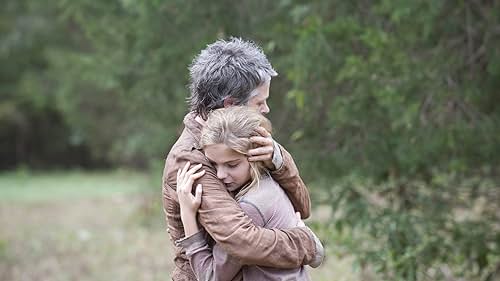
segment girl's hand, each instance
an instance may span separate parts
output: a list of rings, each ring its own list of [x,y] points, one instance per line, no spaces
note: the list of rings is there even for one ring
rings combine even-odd
[[[177,175],[177,193],[181,210],[181,216],[192,216],[196,217],[196,214],[201,204],[202,186],[201,184],[197,184],[195,196],[191,193],[194,181],[204,175],[205,170],[198,171],[202,167],[201,163],[190,168],[190,164],[191,163],[187,162],[183,169],[179,169]]]

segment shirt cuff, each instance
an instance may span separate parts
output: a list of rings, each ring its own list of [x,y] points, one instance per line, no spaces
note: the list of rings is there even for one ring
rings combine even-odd
[[[312,234],[313,239],[315,243],[316,250],[315,255],[313,259],[309,264],[310,267],[316,268],[320,266],[323,262],[325,258],[325,251],[324,247],[319,239],[311,229],[307,226],[306,227],[311,235]]]
[[[282,156],[280,147],[277,142],[273,140],[274,153],[273,154],[272,162],[275,167],[275,170],[280,170],[283,164],[283,158]]]
[[[186,251],[186,255],[190,256],[191,255],[197,252],[201,248],[206,247],[208,243],[207,242],[206,233],[203,229],[188,237],[185,237],[175,241],[176,246],[181,248]]]

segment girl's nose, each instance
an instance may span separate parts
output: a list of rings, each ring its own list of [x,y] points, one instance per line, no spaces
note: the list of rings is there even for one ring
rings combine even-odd
[[[219,168],[217,170],[217,177],[222,180],[223,179],[227,177],[227,173],[223,170],[225,169]]]

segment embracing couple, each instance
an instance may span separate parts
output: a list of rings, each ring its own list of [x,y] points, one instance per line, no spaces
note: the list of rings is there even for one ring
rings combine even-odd
[[[309,193],[290,154],[271,137],[271,123],[263,116],[270,111],[267,103],[271,78],[277,74],[260,48],[253,43],[232,37],[229,41],[219,40],[207,46],[194,60],[190,67],[190,112],[184,117],[184,130],[168,154],[163,175],[163,204],[168,226],[168,230],[175,249],[173,280],[309,280],[305,265],[316,267],[324,260],[324,249],[318,238],[301,220],[310,216],[310,200]]]

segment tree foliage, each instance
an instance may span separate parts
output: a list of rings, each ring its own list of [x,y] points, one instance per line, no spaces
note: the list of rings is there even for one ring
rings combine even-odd
[[[369,264],[387,280],[429,280],[463,276],[470,279],[491,280],[500,273],[499,201],[500,150],[500,111],[496,105],[500,102],[500,4],[496,1],[409,1],[391,0],[369,1],[198,1],[60,0],[42,4],[34,0],[8,1],[2,11],[0,54],[1,68],[0,136],[2,147],[3,167],[59,162],[78,151],[76,162],[123,164],[144,167],[161,160],[177,136],[183,116],[187,111],[187,66],[198,52],[215,39],[236,36],[254,40],[261,45],[280,75],[272,82],[270,106],[277,139],[292,151],[305,179],[312,185],[316,201],[332,206],[334,218],[325,229],[333,245],[341,243],[358,256],[362,264]],[[13,154],[9,146],[17,146],[19,151]]]

